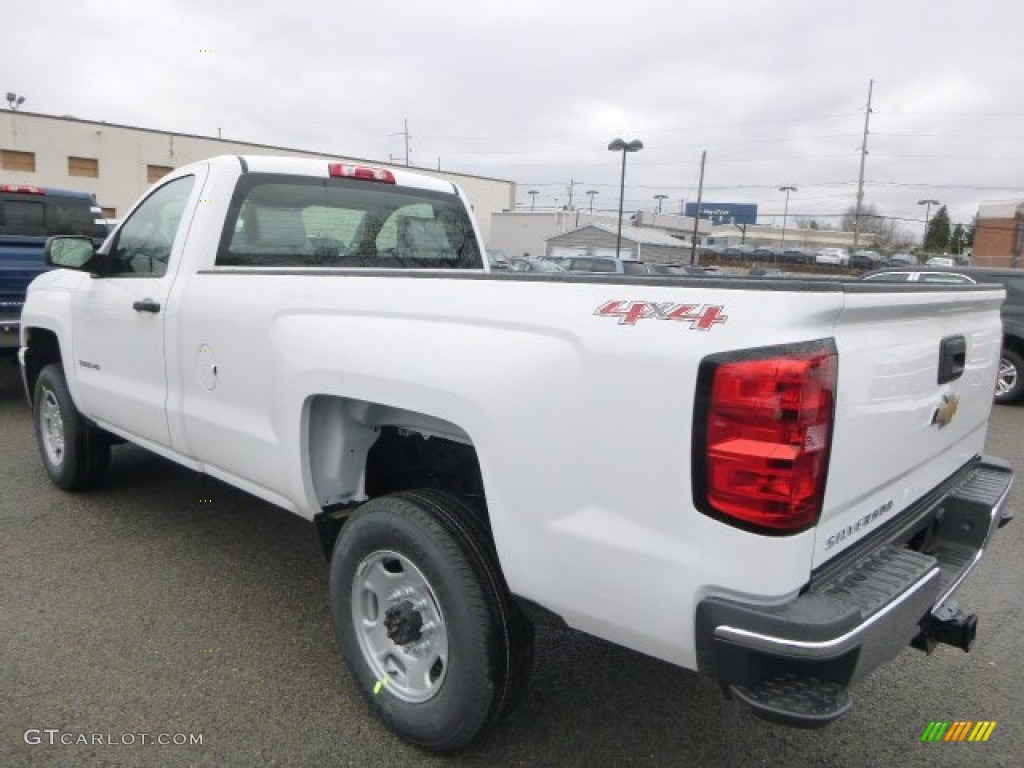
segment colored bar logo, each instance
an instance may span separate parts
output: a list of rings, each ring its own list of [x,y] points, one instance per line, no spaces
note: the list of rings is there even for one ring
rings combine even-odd
[[[921,737],[921,742],[960,742],[964,741],[975,742],[987,742],[998,722],[996,721],[931,721],[924,731]]]

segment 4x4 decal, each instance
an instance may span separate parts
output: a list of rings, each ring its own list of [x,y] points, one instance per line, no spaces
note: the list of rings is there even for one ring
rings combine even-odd
[[[725,306],[719,305],[682,304],[669,302],[654,302],[619,300],[611,300],[596,308],[594,315],[619,318],[618,324],[634,326],[640,320],[649,318],[689,323],[691,330],[709,331],[714,325],[725,323],[728,318],[724,313]]]

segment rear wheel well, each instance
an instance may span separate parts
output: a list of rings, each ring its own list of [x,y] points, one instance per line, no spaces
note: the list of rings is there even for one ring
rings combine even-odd
[[[324,552],[329,557],[340,529],[346,518],[362,503],[370,499],[414,489],[438,489],[458,495],[480,511],[482,521],[489,529],[482,478],[477,452],[468,435],[456,425],[429,415],[357,400],[328,396],[315,396],[310,402],[308,412],[308,464],[311,482],[322,512],[315,517]]]
[[[1008,335],[1004,335],[1003,342],[1003,347],[1014,351],[1019,355],[1024,356],[1024,339],[1017,336]]]

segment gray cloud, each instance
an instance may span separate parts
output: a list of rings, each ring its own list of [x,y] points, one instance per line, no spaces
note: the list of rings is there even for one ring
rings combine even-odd
[[[1024,45],[1024,4],[1005,0],[981,0],[968,8],[918,1],[841,4],[801,0],[680,3],[669,0],[486,3],[452,0],[355,3],[302,0],[264,2],[42,0],[8,9],[3,88],[27,95],[27,110],[207,135],[348,154],[385,161],[403,155],[402,120],[409,119],[413,164],[515,180],[525,202],[527,189],[539,189],[538,205],[565,204],[570,179],[598,192],[598,207],[615,207],[619,161],[604,148],[614,136],[643,139],[646,150],[629,158],[626,207],[655,207],[654,194],[667,194],[669,207],[694,198],[700,152],[708,150],[706,199],[759,203],[764,214],[781,212],[781,184],[798,186],[790,201],[791,215],[838,216],[854,201],[868,79],[876,78],[865,199],[912,227],[923,215],[917,199],[934,198],[949,204],[953,221],[969,221],[981,201],[1024,198]]]

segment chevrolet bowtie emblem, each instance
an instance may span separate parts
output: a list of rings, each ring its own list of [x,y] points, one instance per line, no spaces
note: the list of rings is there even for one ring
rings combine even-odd
[[[953,419],[958,409],[960,398],[957,394],[943,395],[942,404],[936,409],[933,415],[932,424],[937,424],[940,429],[950,423]]]

